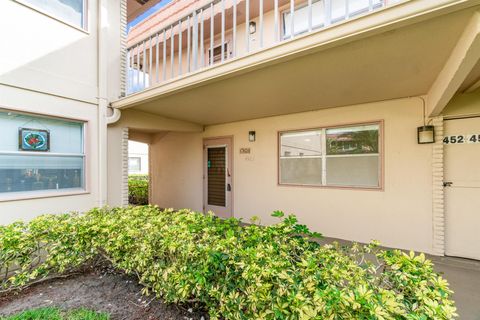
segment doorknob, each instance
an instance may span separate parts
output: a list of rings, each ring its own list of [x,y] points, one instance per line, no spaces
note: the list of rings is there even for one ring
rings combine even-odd
[[[443,181],[443,187],[451,187],[453,184],[453,182],[449,182],[445,181],[444,183]]]
[[[231,186],[229,182],[227,185],[227,191],[231,191]]]

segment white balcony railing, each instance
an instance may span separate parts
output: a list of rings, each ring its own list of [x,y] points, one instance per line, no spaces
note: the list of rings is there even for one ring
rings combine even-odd
[[[299,4],[292,0],[214,0],[201,7],[193,10],[187,15],[164,27],[160,31],[148,35],[142,40],[128,47],[127,52],[127,94],[131,94],[180,76],[200,70],[236,57],[247,55],[252,52],[263,48],[273,46],[282,41],[291,39],[303,33],[310,32],[332,25],[359,15],[368,13],[405,0],[312,0]]]

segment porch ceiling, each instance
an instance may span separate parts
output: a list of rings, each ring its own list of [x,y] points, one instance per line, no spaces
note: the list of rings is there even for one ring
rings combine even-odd
[[[175,119],[183,120],[204,125],[208,125],[347,105],[426,94],[447,60],[457,41],[473,13],[475,8],[460,11],[382,33],[352,42],[263,67],[259,67],[247,72],[241,72],[223,77],[220,81],[211,81],[158,96],[129,106],[131,108]]]

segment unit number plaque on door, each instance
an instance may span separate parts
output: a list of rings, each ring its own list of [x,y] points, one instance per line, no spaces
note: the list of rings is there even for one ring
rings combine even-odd
[[[476,143],[480,143],[480,134],[467,134],[465,135],[455,135],[445,136],[443,140],[444,145],[445,144],[455,144]]]

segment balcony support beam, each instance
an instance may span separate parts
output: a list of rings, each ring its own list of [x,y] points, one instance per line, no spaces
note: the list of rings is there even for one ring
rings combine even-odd
[[[473,15],[443,68],[432,85],[427,95],[427,115],[430,117],[438,116],[456,93],[475,65],[480,59],[480,12],[476,11]]]

